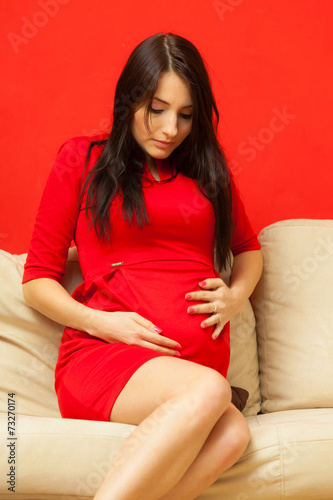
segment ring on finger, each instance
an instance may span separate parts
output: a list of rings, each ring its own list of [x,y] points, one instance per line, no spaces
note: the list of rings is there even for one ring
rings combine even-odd
[[[212,312],[213,313],[215,313],[217,309],[216,303],[215,305],[214,303],[214,308]]]

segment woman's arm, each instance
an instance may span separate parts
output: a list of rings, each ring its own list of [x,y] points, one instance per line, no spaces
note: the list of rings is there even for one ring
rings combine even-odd
[[[48,278],[39,278],[27,282],[23,284],[23,293],[26,304],[37,310],[49,318],[63,325],[89,333],[93,321],[93,317],[97,312],[73,299],[63,286],[55,280]]]
[[[239,254],[234,259],[234,264],[231,277],[230,285],[229,287],[234,299],[236,309],[236,313],[241,311],[244,306],[247,299],[249,298],[258,282],[262,272],[263,262],[261,250],[254,250]]]
[[[75,300],[59,282],[49,278],[39,278],[23,283],[23,293],[27,304],[51,319],[65,326],[82,331],[108,342],[123,342],[130,345],[136,345],[149,348],[162,353],[173,355],[177,353],[180,345],[176,342],[161,335],[161,331],[150,321],[134,312],[110,312],[93,309],[82,304]]]

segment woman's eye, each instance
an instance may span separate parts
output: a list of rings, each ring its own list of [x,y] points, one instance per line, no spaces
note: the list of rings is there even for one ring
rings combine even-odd
[[[151,108],[151,112],[155,114],[159,114],[164,111],[162,110],[164,109],[159,109]]]
[[[181,113],[180,116],[182,118],[186,120],[190,120],[192,118],[192,114],[185,114]],[[152,107],[151,110],[152,113],[156,114],[160,114],[165,110],[161,109],[157,109]]]

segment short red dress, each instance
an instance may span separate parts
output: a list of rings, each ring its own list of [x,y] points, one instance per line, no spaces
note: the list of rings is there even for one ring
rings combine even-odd
[[[197,187],[196,181],[179,173],[171,182],[163,182],[174,173],[174,168],[168,160],[157,160],[156,164],[161,181],[155,180],[146,163],[142,183],[147,213],[151,223],[140,229],[134,215],[130,224],[122,217],[121,194],[115,197],[111,206],[111,243],[101,243],[95,232],[87,223],[84,204],[78,208],[78,198],[85,178],[101,153],[101,146],[94,145],[88,165],[84,168],[91,137],[79,137],[67,141],[61,148],[51,171],[42,197],[24,270],[23,283],[33,279],[45,277],[61,281],[65,271],[68,249],[73,239],[76,244],[84,282],[76,288],[72,296],[78,301],[91,308],[108,311],[134,311],[161,328],[163,335],[179,342],[182,347],[180,353],[182,358],[210,367],[226,376],[230,358],[229,323],[215,341],[211,337],[215,326],[203,329],[199,324],[211,314],[188,314],[187,307],[198,302],[185,300],[186,293],[201,289],[197,283],[207,278],[220,277],[214,266],[215,217],[213,207]],[[55,387],[62,416],[68,418],[108,421],[114,402],[133,373],[148,360],[165,355],[148,348],[133,346],[122,343],[108,343],[84,332],[65,327],[60,347],[55,373]],[[241,201],[235,191],[233,215],[236,227],[231,249],[234,255],[261,247],[248,221]]]

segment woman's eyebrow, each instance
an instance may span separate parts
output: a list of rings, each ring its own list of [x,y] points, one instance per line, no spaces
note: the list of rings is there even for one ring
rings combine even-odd
[[[170,105],[169,103],[155,96],[154,97],[153,99],[157,100],[165,104]],[[187,106],[182,106],[182,110],[184,108],[190,108],[193,106],[191,105],[185,105]]]

